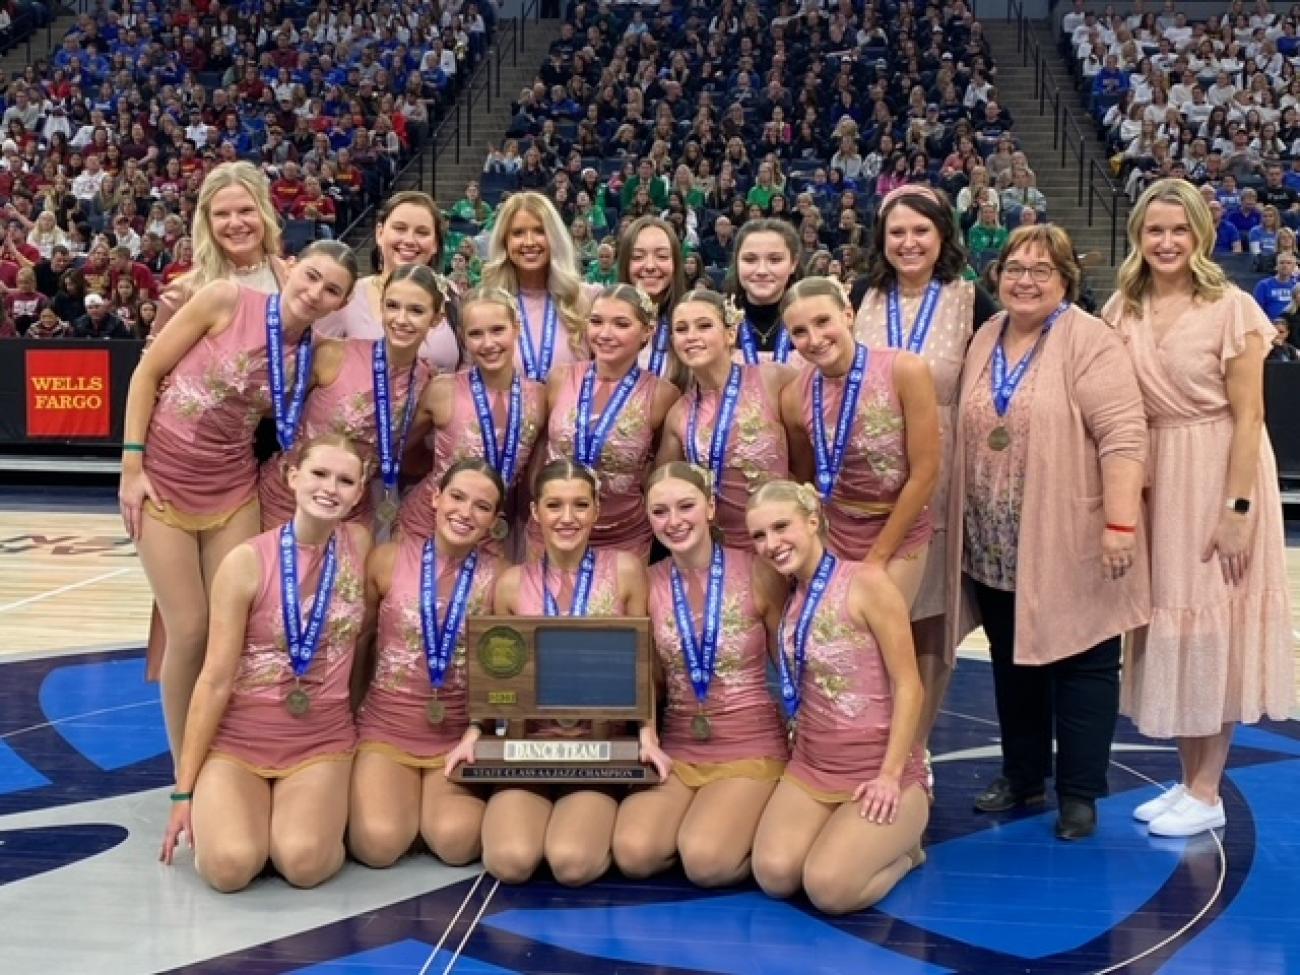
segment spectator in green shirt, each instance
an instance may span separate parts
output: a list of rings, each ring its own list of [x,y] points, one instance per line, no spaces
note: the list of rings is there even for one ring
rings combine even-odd
[[[618,275],[615,260],[616,255],[613,245],[606,243],[601,243],[597,250],[597,257],[588,270],[586,276],[586,282],[606,286],[617,283]]]
[[[779,192],[773,182],[773,175],[770,163],[764,162],[759,165],[755,184],[749,191],[746,197],[747,203],[758,205],[766,215],[769,211],[772,200]]]
[[[1008,240],[1009,232],[998,220],[998,210],[991,202],[981,204],[977,222],[971,227],[967,234],[968,249],[974,259],[978,255],[999,254]]]
[[[624,183],[620,195],[622,212],[629,211],[637,190],[642,185],[647,185],[652,203],[657,210],[666,209],[668,187],[667,182],[661,177],[656,175],[653,162],[647,158],[643,158],[639,163],[636,173]]]
[[[458,201],[449,212],[450,217],[472,222],[482,227],[486,226],[493,214],[493,208],[482,199],[479,185],[477,181],[470,181],[466,186],[465,197]]]

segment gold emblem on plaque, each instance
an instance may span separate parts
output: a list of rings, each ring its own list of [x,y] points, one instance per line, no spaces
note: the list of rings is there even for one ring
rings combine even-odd
[[[479,661],[484,671],[494,679],[505,680],[518,676],[523,670],[527,662],[528,650],[524,639],[516,630],[499,625],[485,632],[479,641],[477,650]]]

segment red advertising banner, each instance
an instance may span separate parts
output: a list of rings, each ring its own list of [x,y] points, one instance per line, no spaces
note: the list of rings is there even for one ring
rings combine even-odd
[[[110,354],[107,349],[27,349],[26,354],[26,435],[31,438],[47,437],[76,438],[109,437],[111,428]]]

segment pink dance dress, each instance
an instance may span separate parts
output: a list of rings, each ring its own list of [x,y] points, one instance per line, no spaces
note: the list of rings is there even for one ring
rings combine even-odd
[[[721,627],[716,662],[704,708],[711,726],[709,740],[701,741],[694,736],[691,723],[701,711],[688,671],[675,615],[671,579],[671,559],[664,559],[649,569],[649,607],[657,656],[665,678],[667,698],[660,745],[674,759],[674,770],[691,786],[703,766],[728,765],[732,774],[745,776],[746,768],[765,768],[774,781],[788,755],[784,723],[779,709],[767,687],[767,630],[754,602],[751,584],[754,555],[742,549],[726,548]],[[709,568],[682,572],[697,637],[701,634]]]
[[[482,430],[474,404],[469,369],[455,375],[451,419],[445,424],[435,429],[433,435],[433,465],[431,471],[404,497],[398,521],[402,536],[426,538],[433,532],[434,517],[431,501],[433,491],[448,468],[461,459],[485,457]],[[541,433],[545,409],[545,386],[524,378],[521,384],[524,412],[520,427],[518,454],[513,482],[506,487],[511,492],[524,481],[535,446]],[[510,392],[485,390],[492,410],[499,447],[505,448]],[[494,543],[490,548],[495,554],[500,546]]]
[[[443,721],[431,724],[426,710],[433,696],[426,655],[421,617],[420,586],[424,539],[404,537],[399,541],[390,587],[379,607],[376,672],[357,717],[361,748],[379,751],[410,767],[441,767],[446,754],[459,742],[468,726],[464,628],[437,698],[446,706]],[[467,616],[490,613],[499,562],[481,552],[467,602]],[[443,622],[463,561],[438,558],[436,566],[439,622]]]
[[[594,547],[626,550],[644,558],[649,557],[652,535],[645,513],[643,482],[653,460],[658,433],[652,422],[653,404],[660,388],[669,384],[648,372],[643,371],[607,439],[597,469],[600,476],[600,516],[590,538]],[[580,392],[584,377],[595,364],[581,363],[571,369],[548,419],[547,461],[573,457]],[[605,397],[601,395],[602,386],[611,396],[618,383],[597,380],[593,418],[604,408]],[[535,544],[541,540],[534,520],[529,526],[530,535]]]
[[[890,678],[874,635],[851,620],[846,602],[859,563],[840,560],[833,571],[808,631],[807,654],[793,754],[785,775],[822,802],[848,802],[857,786],[875,778],[880,772],[888,746],[893,705]],[[781,650],[793,660],[793,634],[809,590],[802,583],[788,602],[784,615],[787,646]],[[902,788],[926,783],[923,750],[913,745],[901,779]]]
[[[894,368],[898,353],[895,349],[871,349],[843,464],[826,508],[830,547],[834,553],[855,562],[865,558],[882,530],[909,476],[904,418],[894,379]],[[930,508],[926,508],[911,526],[893,557],[904,558],[925,547],[934,533]],[[833,438],[848,375],[824,379],[824,421],[828,439]],[[814,437],[812,387],[817,371],[809,368],[798,375],[804,422],[811,442]]]
[[[272,411],[265,330],[267,294],[240,287],[233,321],[221,333],[202,337],[177,363],[159,394],[146,437],[144,469],[164,502],[181,516],[205,521],[213,527],[257,497],[257,471],[252,442],[258,422]],[[286,381],[291,384],[296,372],[298,342],[285,339],[284,350]]]
[[[372,366],[375,340],[356,340],[343,343],[342,366],[331,385],[312,388],[307,397],[297,444],[306,444],[316,437],[329,433],[345,434],[358,446],[367,459],[375,480],[379,479],[378,431]],[[283,524],[294,515],[295,502],[287,483],[287,472],[297,454],[297,450],[275,454],[265,462],[259,472],[258,489],[263,530]],[[392,403],[393,444],[397,443],[408,398],[413,392],[417,403],[428,378],[428,367],[418,360],[414,366],[396,367],[390,365],[388,370]],[[347,519],[369,526],[375,513],[371,491],[367,490]]]
[[[320,643],[311,664],[300,681],[294,674],[288,651],[282,614],[279,529],[262,533],[249,541],[259,561],[261,581],[247,623],[244,649],[238,665],[233,691],[211,747],[210,756],[227,758],[266,778],[282,777],[316,761],[350,758],[356,744],[356,732],[348,693],[355,649],[364,616],[364,565],[352,539],[352,529],[342,525],[336,530],[338,572]],[[313,605],[326,547],[298,544],[300,611],[304,620]],[[310,696],[310,709],[296,717],[285,708],[288,695],[298,686]]]
[[[749,497],[767,482],[789,477],[789,454],[785,430],[780,421],[778,402],[769,398],[763,383],[761,366],[742,366],[741,388],[728,439],[722,474],[717,490],[717,509],[715,522],[722,531],[727,546],[740,549],[751,549],[745,518]],[[682,405],[675,412],[675,434],[684,447],[686,459],[691,460],[692,453],[688,446],[690,417],[698,398],[699,407],[694,452],[703,467],[708,468],[710,447],[723,395],[723,389],[703,391],[696,389],[686,392]]]
[[[358,282],[348,303],[342,308],[321,319],[314,327],[314,335],[321,338],[378,340],[384,337],[383,323],[373,312],[371,300],[378,279],[371,277]],[[431,328],[421,345],[418,356],[431,373],[440,374],[457,371],[460,364],[460,346],[449,318],[445,317]]]

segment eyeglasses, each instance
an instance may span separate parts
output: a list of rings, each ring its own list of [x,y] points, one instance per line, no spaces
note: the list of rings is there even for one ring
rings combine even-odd
[[[1012,280],[1022,279],[1027,275],[1036,283],[1046,283],[1057,270],[1053,265],[1047,264],[1025,265],[1017,263],[1007,263],[1002,270],[1002,276]]]

